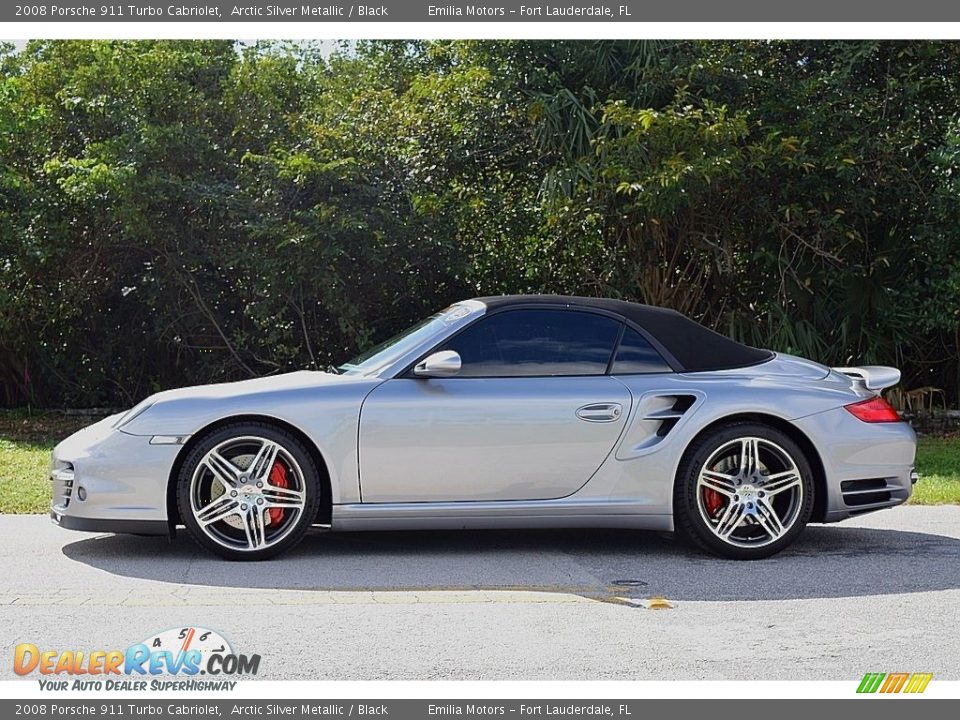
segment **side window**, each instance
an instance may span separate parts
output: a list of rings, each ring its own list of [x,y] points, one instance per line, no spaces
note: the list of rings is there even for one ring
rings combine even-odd
[[[660,355],[642,335],[630,328],[626,328],[624,333],[611,369],[611,374],[643,374],[672,372],[672,368],[666,363]]]
[[[449,341],[442,349],[453,350],[461,355],[462,367],[458,377],[502,377],[600,375],[605,373],[619,333],[620,322],[598,314],[568,310],[530,310],[507,311],[482,319]]]

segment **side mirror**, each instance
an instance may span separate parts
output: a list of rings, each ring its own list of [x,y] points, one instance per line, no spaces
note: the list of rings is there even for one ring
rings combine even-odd
[[[415,376],[427,378],[432,377],[448,377],[457,375],[461,368],[461,359],[458,353],[454,351],[448,350],[433,353],[416,365],[413,372]]]

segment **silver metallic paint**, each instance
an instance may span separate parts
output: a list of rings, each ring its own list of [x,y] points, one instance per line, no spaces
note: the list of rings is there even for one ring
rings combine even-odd
[[[190,438],[214,424],[242,416],[275,419],[299,430],[314,443],[328,469],[332,489],[332,530],[412,528],[608,526],[672,530],[672,488],[681,457],[692,440],[712,424],[734,417],[763,415],[788,423],[810,439],[826,472],[826,520],[835,521],[874,507],[849,508],[844,504],[839,484],[846,479],[885,478],[895,497],[881,508],[904,501],[910,495],[916,436],[906,423],[864,424],[841,406],[872,395],[862,382],[808,360],[781,355],[756,366],[724,371],[582,378],[521,378],[493,381],[476,378],[412,379],[398,376],[431,349],[485,312],[483,304],[469,300],[426,342],[369,375],[306,372],[163,392],[150,398],[150,407],[117,430],[118,414],[64,439],[53,451],[54,469],[72,462],[77,483],[86,487],[88,498],[58,509],[56,485],[53,510],[63,515],[102,520],[168,520],[167,491],[176,458],[190,449]],[[594,403],[617,403],[624,409],[615,420],[597,423],[577,418],[576,410]],[[156,435],[184,438],[183,444],[150,444]],[[656,435],[661,423],[672,416],[677,421],[664,437]],[[692,402],[684,412],[671,410],[681,395]]]
[[[361,410],[359,445],[363,503],[551,499],[571,495],[586,484],[612,450],[624,426],[624,414],[607,423],[590,422],[577,417],[578,409],[596,402],[629,407],[632,398],[623,383],[609,376],[584,377],[391,379],[378,386],[366,397]]]

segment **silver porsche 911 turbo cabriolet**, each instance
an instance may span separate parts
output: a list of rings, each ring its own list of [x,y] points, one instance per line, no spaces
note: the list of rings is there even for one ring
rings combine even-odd
[[[739,344],[673,311],[615,300],[550,296],[502,296],[458,302],[338,368],[161,392],[62,441],[52,453],[53,521],[68,529],[167,535],[183,524],[198,543],[228,559],[264,559],[291,548],[314,525],[334,531],[401,529],[612,527],[677,531],[703,549],[729,558],[752,559],[771,555],[790,544],[809,522],[831,522],[905,502],[914,483],[915,434],[878,392],[899,382],[899,370],[878,366],[829,368],[811,361]]]

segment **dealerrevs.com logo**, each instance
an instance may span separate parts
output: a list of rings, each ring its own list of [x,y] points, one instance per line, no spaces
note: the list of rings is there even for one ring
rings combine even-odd
[[[898,672],[896,673],[866,673],[857,689],[857,693],[874,694],[872,693],[895,694],[899,693],[914,694],[923,693],[932,678],[932,673],[912,673]]]
[[[31,643],[17,644],[14,654],[14,672],[22,677],[38,673],[41,690],[104,690],[127,691],[159,690],[232,690],[237,682],[229,678],[258,674],[261,658],[259,654],[236,654],[228,641],[215,631],[197,627],[166,629],[124,649],[62,650],[44,650]]]

